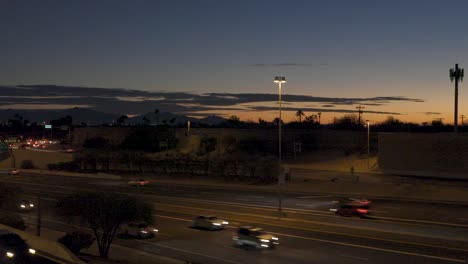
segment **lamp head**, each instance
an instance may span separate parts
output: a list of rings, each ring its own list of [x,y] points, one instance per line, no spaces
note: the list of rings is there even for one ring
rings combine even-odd
[[[274,80],[275,83],[285,83],[286,81],[285,77],[276,76]]]

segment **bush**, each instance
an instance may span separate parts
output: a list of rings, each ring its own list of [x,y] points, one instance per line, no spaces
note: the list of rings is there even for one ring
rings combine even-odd
[[[32,160],[23,160],[21,163],[21,169],[33,169],[34,167],[34,162],[33,164]]]
[[[75,172],[80,170],[80,168],[79,164],[75,161],[71,161],[69,162],[61,162],[57,163],[49,164],[47,166],[49,170],[57,170],[70,171]]]
[[[87,233],[74,231],[76,232],[68,233],[64,236],[58,239],[58,242],[62,244],[72,252],[72,253],[77,254],[83,249],[89,248],[93,243],[95,239],[94,239],[92,235]]]
[[[23,231],[27,228],[26,227],[24,220],[18,215],[8,215],[10,216],[5,216],[0,218],[0,224],[6,225]]]

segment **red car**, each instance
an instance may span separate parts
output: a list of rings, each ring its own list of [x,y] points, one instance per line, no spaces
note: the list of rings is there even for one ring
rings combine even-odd
[[[361,204],[358,202],[352,202],[348,203],[341,204],[335,209],[331,209],[331,211],[334,211],[337,215],[346,216],[350,216],[348,217],[355,216],[362,217],[364,218],[369,216],[370,214],[370,209],[369,205]]]

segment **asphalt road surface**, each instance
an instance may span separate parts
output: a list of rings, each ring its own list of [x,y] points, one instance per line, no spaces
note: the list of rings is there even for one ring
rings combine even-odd
[[[153,185],[141,188],[127,186],[126,182],[81,178],[65,178],[54,176],[21,176],[2,176],[0,182],[21,187],[23,194],[30,199],[40,195],[42,201],[43,223],[45,228],[63,231],[70,231],[77,228],[65,223],[55,216],[54,207],[56,199],[78,190],[99,190],[137,195],[154,205],[156,222],[160,232],[156,237],[148,239],[116,239],[117,244],[136,250],[204,263],[405,263],[468,263],[468,206],[413,202],[380,200],[372,200],[372,219],[364,219],[338,216],[329,210],[339,200],[350,198],[345,195],[341,197],[298,193],[282,193],[283,215],[277,214],[278,197],[275,192],[244,190],[202,188],[189,186],[169,185]],[[247,250],[236,247],[232,238],[233,232],[241,225],[256,225],[280,237],[280,245],[274,250]],[[228,220],[231,224],[224,230],[211,232],[191,228],[192,219],[199,214],[213,214]],[[34,223],[34,212],[24,213]]]

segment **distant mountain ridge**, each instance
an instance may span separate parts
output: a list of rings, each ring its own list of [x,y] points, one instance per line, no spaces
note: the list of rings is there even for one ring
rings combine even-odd
[[[74,124],[84,123],[88,124],[97,125],[106,123],[110,124],[121,116],[123,114],[110,113],[106,113],[86,108],[70,108],[72,109],[58,110],[42,110],[6,109],[0,110],[0,121],[6,123],[10,119],[14,119],[16,114],[22,116],[24,120],[28,120],[30,124],[34,122],[40,123],[64,117],[70,115],[73,119]],[[125,122],[134,125],[145,123],[143,119],[145,116],[150,122],[150,124],[163,124],[164,122],[170,125],[177,125],[188,121],[210,125],[215,125],[224,122],[224,118],[217,116],[210,116],[203,118],[188,117],[184,115],[180,115],[167,112],[162,112],[157,115],[153,112],[131,117]]]

